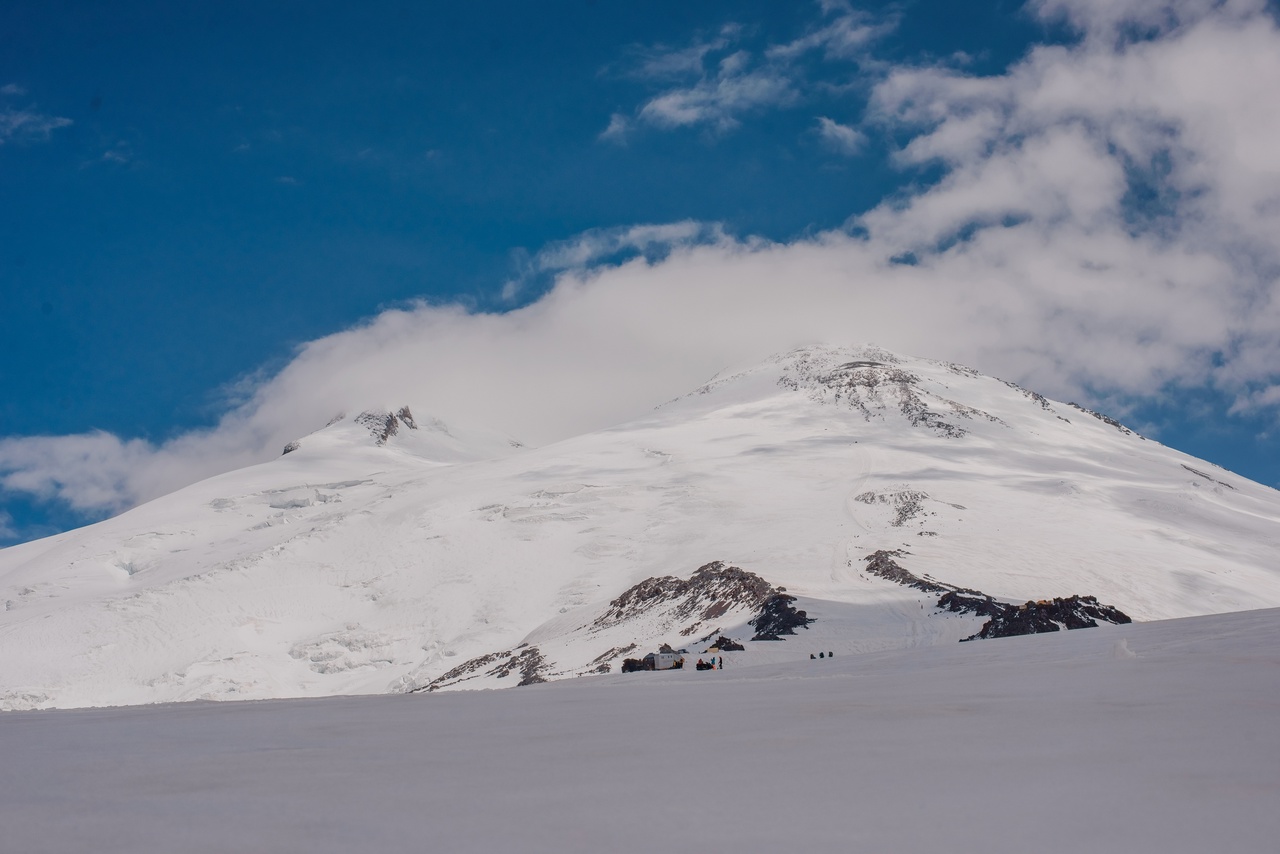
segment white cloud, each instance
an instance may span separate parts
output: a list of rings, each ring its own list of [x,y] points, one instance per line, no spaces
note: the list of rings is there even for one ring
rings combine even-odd
[[[35,142],[48,140],[54,130],[69,126],[73,123],[70,119],[44,114],[28,109],[18,109],[0,108],[0,145],[10,142]]]
[[[788,43],[770,47],[765,54],[771,59],[791,60],[811,51],[821,51],[827,60],[850,60],[862,57],[870,45],[895,27],[897,23],[891,19],[876,19],[866,13],[857,11],[846,5],[827,4],[825,11],[831,19],[805,35]]]
[[[671,90],[650,100],[639,110],[638,120],[666,129],[704,124],[723,131],[737,126],[740,114],[759,108],[787,105],[796,101],[799,96],[789,77],[772,69],[745,71],[746,57],[740,53],[726,58],[716,74],[689,87]]]
[[[1260,410],[1280,407],[1280,383],[1240,395],[1236,400],[1230,410],[1230,414],[1249,414]]]
[[[874,119],[911,138],[899,154],[903,165],[942,164],[943,180],[886,202],[842,230],[782,244],[729,238],[712,226],[690,223],[598,231],[547,248],[528,263],[533,272],[554,275],[554,287],[536,302],[505,314],[470,313],[461,307],[423,305],[388,311],[355,328],[304,345],[286,368],[263,381],[213,429],[155,446],[99,434],[0,440],[0,475],[4,488],[62,500],[80,509],[119,509],[207,474],[275,456],[285,442],[323,425],[336,411],[405,403],[445,419],[484,424],[539,443],[624,420],[696,385],[718,370],[803,343],[873,341],[902,352],[953,359],[1062,398],[1122,400],[1158,394],[1171,383],[1219,388],[1239,396],[1239,412],[1280,403],[1280,148],[1280,100],[1280,32],[1258,4],[1129,4],[1141,21],[1174,18],[1178,25],[1126,30],[1111,4],[1047,2],[1037,6],[1047,16],[1068,8],[1083,35],[1076,44],[1038,48],[1001,75],[983,78],[938,68],[892,68],[872,94]]]
[[[1209,18],[1247,20],[1266,9],[1266,0],[1030,0],[1028,7],[1047,20],[1061,19],[1093,38],[1099,38],[1114,43],[1116,39],[1130,37],[1135,34],[1150,36],[1168,33],[1178,27],[1189,26]]]
[[[16,108],[0,104],[0,145],[10,142],[28,143],[48,140],[54,130],[69,126],[74,123],[69,119],[41,113],[33,108]],[[20,85],[9,83],[0,88],[0,97],[19,97],[26,94],[26,89]]]
[[[590,230],[567,240],[550,243],[532,258],[520,265],[519,275],[504,285],[502,299],[510,302],[522,293],[529,282],[547,274],[553,274],[568,270],[583,270],[604,262],[640,255],[652,262],[666,256],[676,248],[727,242],[728,238],[718,225],[692,221],[637,225]]]
[[[866,143],[866,136],[860,131],[852,127],[844,125],[824,116],[818,118],[818,125],[817,129],[820,136],[827,145],[839,153],[852,156],[858,154]]]
[[[768,46],[759,54],[738,47],[743,37],[743,28],[732,25],[725,27],[716,39],[697,41],[682,49],[651,48],[640,52],[642,59],[632,74],[638,78],[677,83],[647,100],[635,112],[634,121],[615,113],[600,139],[618,140],[637,123],[668,130],[703,125],[724,133],[738,126],[743,115],[800,103],[812,85],[799,61],[807,55],[818,52],[826,61],[862,58],[870,44],[895,26],[891,21],[877,20],[841,4],[824,4],[824,21],[804,36],[784,44]]]
[[[637,60],[630,72],[631,76],[658,80],[677,79],[690,75],[701,75],[706,56],[710,53],[724,50],[740,36],[740,29],[737,25],[729,24],[722,28],[715,38],[695,41],[684,48],[670,48],[659,46],[639,49]]]
[[[631,123],[627,117],[618,113],[611,114],[609,125],[600,133],[599,138],[605,140],[621,143],[625,142],[629,131]]]

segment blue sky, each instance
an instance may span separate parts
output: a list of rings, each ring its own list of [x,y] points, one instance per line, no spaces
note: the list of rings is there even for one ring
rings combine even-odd
[[[542,441],[638,412],[756,350],[842,336],[960,362],[1107,409],[1165,442],[1274,486],[1280,483],[1276,369],[1277,163],[1264,149],[1275,120],[1275,6],[1249,0],[1043,0],[1031,3],[892,3],[236,3],[8,2],[0,10],[0,545],[99,519],[207,474],[274,456],[282,437],[321,427],[320,414],[355,406],[369,384],[381,394]],[[546,393],[499,409],[460,390],[488,384],[513,359],[529,365]],[[698,289],[742,280],[737,332],[707,336]],[[583,354],[617,361],[633,391],[587,406],[601,380],[572,368]],[[595,338],[628,311],[630,287],[655,309],[650,324]],[[342,384],[326,357],[388,379]],[[799,309],[767,335],[776,299]],[[1058,280],[1061,268],[1109,272]],[[1176,72],[1194,61],[1197,81]]]

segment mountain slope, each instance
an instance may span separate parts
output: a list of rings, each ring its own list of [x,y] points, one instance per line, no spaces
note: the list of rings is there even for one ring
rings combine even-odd
[[[982,619],[936,608],[938,597],[866,571],[868,556],[889,551],[907,572],[1012,602],[1089,594],[1141,621],[1280,605],[1280,494],[1134,434],[1115,422],[956,365],[906,358],[875,349],[807,348],[717,379],[635,422],[534,450],[483,433],[457,438],[444,426],[386,432],[348,418],[301,440],[297,449],[269,463],[211,479],[94,526],[0,553],[0,706],[13,708],[415,690],[470,662],[491,655],[493,663],[456,687],[513,685],[507,653],[545,679],[594,672],[665,640],[680,646],[719,631],[746,640],[751,608],[730,607],[691,634],[648,613],[601,628],[596,621],[624,591],[650,577],[688,576],[705,564],[721,560],[789,591],[816,622],[788,641],[750,643],[729,664],[952,642],[976,633]]]

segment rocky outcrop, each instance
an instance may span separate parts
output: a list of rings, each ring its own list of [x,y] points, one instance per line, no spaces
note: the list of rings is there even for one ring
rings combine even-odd
[[[771,585],[758,575],[718,561],[701,566],[688,580],[669,576],[649,578],[632,587],[610,602],[605,612],[594,621],[593,626],[600,630],[640,617],[660,608],[670,608],[665,620],[671,624],[690,623],[681,633],[691,636],[703,622],[720,618],[731,610],[739,608],[758,609],[775,590]]]
[[[921,579],[893,560],[908,554],[901,550],[879,550],[865,557],[868,572],[878,577],[928,593],[940,593],[936,608],[953,613],[969,613],[990,618],[979,631],[963,641],[1096,627],[1100,621],[1116,624],[1130,623],[1132,618],[1113,606],[1103,605],[1093,596],[1073,596],[1048,600],[1029,601],[1022,605],[1000,602],[983,592],[939,582],[927,576]]]
[[[426,685],[414,689],[409,693],[431,692],[482,676],[505,678],[516,672],[520,677],[517,686],[525,686],[545,682],[546,662],[537,646],[527,646],[483,655],[469,660],[433,680]],[[495,665],[486,670],[489,665]]]
[[[1132,619],[1115,607],[1101,604],[1093,596],[1071,596],[1051,600],[1029,601],[1021,605],[1005,605],[984,625],[980,631],[964,640],[970,640],[1005,637],[1055,631],[1097,627],[1099,621],[1115,624],[1128,624]]]
[[[392,437],[398,434],[401,427],[414,430],[419,428],[408,406],[404,406],[396,412],[381,410],[369,410],[361,413],[355,417],[354,421],[369,430],[377,445],[382,446]]]
[[[869,505],[882,505],[890,507],[895,511],[895,517],[889,524],[894,527],[902,527],[909,521],[926,513],[923,502],[929,499],[928,494],[917,490],[900,490],[892,492],[879,493],[868,491],[855,496],[853,500]]]
[[[796,628],[806,628],[816,619],[807,617],[806,611],[796,609],[793,604],[796,598],[780,591],[765,600],[758,615],[748,623],[756,629],[756,633],[750,640],[757,641],[769,640],[773,641],[782,640],[781,635],[794,635]]]
[[[869,348],[863,351],[864,358],[833,365],[832,353],[819,349],[796,351],[789,356],[778,385],[795,390],[808,389],[816,400],[850,406],[869,421],[895,409],[912,427],[919,427],[949,438],[961,438],[969,432],[954,422],[954,418],[969,419],[977,417],[996,422],[1000,420],[986,412],[937,395],[924,389],[920,375],[900,366],[901,359],[886,352]]]
[[[1116,420],[1106,415],[1085,407],[1074,402],[1071,402],[1067,404],[1085,414],[1089,415],[1110,426],[1116,429],[1123,434],[1136,436],[1141,439],[1145,438]]]
[[[943,593],[955,588],[931,580],[918,577],[898,564],[893,558],[905,556],[907,552],[900,550],[878,550],[864,558],[868,573],[895,583],[930,593]]]

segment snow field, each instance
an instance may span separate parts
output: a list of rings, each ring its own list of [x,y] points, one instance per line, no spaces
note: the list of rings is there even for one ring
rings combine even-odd
[[[556,675],[573,676],[610,648],[692,643],[643,622],[598,634],[580,631],[612,599],[645,577],[688,574],[714,559],[740,566],[803,598],[830,650],[847,653],[952,642],[977,630],[972,621],[932,611],[928,598],[861,572],[876,549],[903,550],[899,562],[911,572],[1015,602],[1074,594],[1092,595],[1141,621],[1280,605],[1280,493],[1104,423],[1091,415],[954,366],[865,350],[811,348],[723,378],[632,423],[538,449],[516,448],[500,437],[434,425],[402,430],[380,446],[350,418],[301,439],[301,448],[274,461],[211,479],[99,524],[0,553],[0,710],[208,699],[256,699],[412,690],[472,658],[536,642]],[[804,640],[749,645],[752,661],[808,658]],[[459,687],[498,687],[515,681],[487,677]],[[879,360],[882,367],[840,371],[855,360]],[[890,381],[896,372],[911,372],[912,383]],[[827,380],[848,374],[857,387]]]
[[[734,850],[887,851],[1093,852],[1100,851],[1269,851],[1280,828],[1280,730],[1280,610],[1268,610],[837,658],[695,672],[627,674],[499,691],[12,713],[0,715],[0,811],[6,850],[29,852],[347,852],[355,850],[698,852]]]

